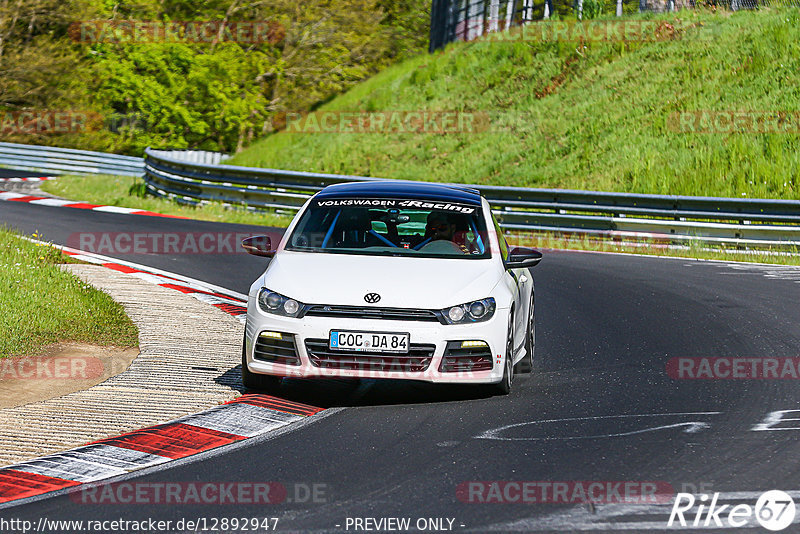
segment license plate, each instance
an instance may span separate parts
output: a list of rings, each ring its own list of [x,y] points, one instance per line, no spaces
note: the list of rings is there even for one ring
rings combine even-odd
[[[336,350],[366,352],[407,353],[408,351],[410,337],[408,333],[383,333],[351,331],[330,331],[329,345],[331,350]]]

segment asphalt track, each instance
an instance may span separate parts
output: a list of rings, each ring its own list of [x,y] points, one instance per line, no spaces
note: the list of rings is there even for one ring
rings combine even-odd
[[[324,493],[317,501],[234,506],[81,504],[64,494],[0,510],[0,519],[144,519],[173,520],[202,517],[278,517],[278,531],[356,532],[348,519],[401,517],[454,519],[454,531],[490,531],[659,530],[666,527],[670,506],[643,508],[567,503],[481,503],[458,500],[457,487],[471,481],[655,481],[679,491],[701,488],[754,504],[756,493],[771,489],[800,490],[800,427],[799,423],[783,423],[784,431],[754,431],[772,411],[800,409],[800,389],[796,380],[674,380],[666,374],[667,361],[674,357],[800,357],[800,273],[790,270],[737,267],[721,263],[584,253],[549,252],[536,270],[538,372],[517,380],[509,397],[487,397],[475,389],[380,381],[285,383],[280,395],[314,405],[345,408],[294,431],[204,456],[200,461],[179,462],[128,477],[137,482],[272,482],[322,485]],[[75,232],[148,232],[261,231],[253,227],[0,202],[0,222],[62,244]],[[142,254],[117,257],[186,275],[244,293],[265,266],[264,259],[238,254]],[[786,532],[798,531],[796,522]]]

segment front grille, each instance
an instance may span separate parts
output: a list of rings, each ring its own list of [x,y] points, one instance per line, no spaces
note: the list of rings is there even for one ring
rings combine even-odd
[[[272,336],[261,335],[257,338],[254,351],[254,359],[256,360],[287,365],[294,365],[299,366],[301,363],[297,354],[294,338],[294,335],[283,333],[280,338]]]
[[[317,367],[335,369],[398,372],[423,372],[429,367],[435,351],[435,345],[429,344],[411,344],[407,354],[392,354],[369,352],[354,352],[330,350],[328,346],[328,341],[324,339],[307,339],[305,344],[311,363]]]
[[[491,370],[493,367],[493,361],[492,354],[488,345],[484,346],[471,347],[461,348],[462,341],[448,342],[445,353],[439,368],[440,372],[470,372]]]
[[[407,321],[421,321],[440,322],[439,318],[433,310],[402,308],[369,307],[361,306],[325,305],[312,305],[305,311],[305,315],[314,316],[351,318],[368,319],[377,319]]]

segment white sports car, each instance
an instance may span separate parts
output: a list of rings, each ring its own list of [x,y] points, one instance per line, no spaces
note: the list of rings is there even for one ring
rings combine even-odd
[[[509,393],[515,372],[531,372],[535,338],[533,280],[529,270],[543,257],[536,250],[519,247],[510,250],[487,201],[475,190],[464,187],[400,181],[374,181],[332,185],[317,193],[302,207],[275,248],[266,235],[244,240],[243,247],[253,254],[272,257],[266,270],[250,288],[242,361],[242,376],[245,387],[264,390],[276,387],[282,378],[332,377],[407,379],[443,383],[493,384],[499,393]]]

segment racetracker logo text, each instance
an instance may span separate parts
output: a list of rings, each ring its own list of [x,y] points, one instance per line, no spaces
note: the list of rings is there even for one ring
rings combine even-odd
[[[39,357],[5,358],[0,359],[0,380],[22,379],[41,380],[53,379],[58,380],[82,380],[98,378],[103,375],[104,369],[103,361],[95,357],[73,356],[75,357],[58,356],[60,357]]]
[[[517,503],[521,504],[544,503],[629,503],[644,504],[669,503],[675,493],[671,485],[665,482],[651,481],[471,481],[461,483],[456,489],[456,495],[459,501],[470,503]]]
[[[285,484],[277,482],[187,482],[175,483],[153,482],[121,482],[91,486],[84,486],[70,493],[71,500],[79,504],[116,505],[166,505],[189,504],[214,505],[247,504],[309,503],[323,503],[327,501],[327,485],[322,483],[301,483]]]
[[[417,111],[318,111],[310,113],[294,113],[278,114],[272,118],[273,129],[281,130],[285,133],[322,134],[438,134],[479,133],[488,131],[492,125],[488,112],[433,111],[421,110]]]
[[[668,376],[674,379],[800,379],[800,358],[792,358],[788,357],[776,358],[720,357],[679,357],[669,359],[666,368]]]
[[[83,43],[123,43],[127,44],[144,43],[204,43],[231,42],[243,44],[277,43],[283,40],[286,32],[282,25],[273,21],[229,21],[225,20],[185,21],[105,20],[88,20],[71,23],[68,32],[73,41]]]
[[[242,240],[253,236],[253,233],[209,232],[83,232],[71,234],[67,240],[67,246],[86,252],[101,254],[242,254],[247,253],[241,245]],[[270,235],[273,245],[277,245],[282,237],[279,233]]]

